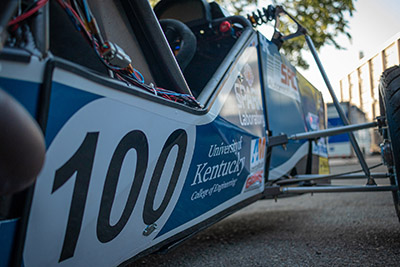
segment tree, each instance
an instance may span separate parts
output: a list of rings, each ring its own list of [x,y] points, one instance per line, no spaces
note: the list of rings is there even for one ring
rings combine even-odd
[[[338,50],[344,48],[334,40],[341,34],[345,34],[351,41],[351,36],[348,30],[347,23],[348,25],[347,17],[352,15],[355,10],[353,0],[277,0],[275,5],[282,5],[284,9],[303,25],[307,29],[308,33],[312,39],[317,50],[326,44],[335,46]],[[297,37],[284,43],[282,47],[284,53],[291,62],[296,65],[305,69],[309,67],[308,63],[303,59],[302,52],[307,46],[303,37]],[[223,5],[228,5],[235,10],[235,13],[243,15],[243,9],[251,4],[256,5],[258,0],[216,0]],[[285,35],[293,31],[293,23],[287,17],[283,17],[279,29],[279,31]]]
[[[346,35],[350,40],[351,38],[347,25],[348,24],[347,17],[352,15],[355,10],[353,0],[275,0],[276,5],[282,5],[286,11],[299,21],[308,31],[308,33],[312,39],[317,50],[326,44],[335,46],[338,50],[344,48],[334,40],[341,34]],[[302,56],[302,52],[306,45],[304,37],[298,37],[284,43],[282,47],[284,53],[291,62],[297,66],[307,69],[309,66]],[[259,0],[216,0],[218,3],[237,14],[246,16],[245,9],[250,6],[254,6],[254,11]],[[285,35],[292,31],[293,33],[293,25],[288,18],[282,18],[282,22],[278,30]],[[149,0],[153,5],[159,0]]]
[[[154,5],[159,1],[155,0],[149,0],[150,3],[153,8],[154,6]]]

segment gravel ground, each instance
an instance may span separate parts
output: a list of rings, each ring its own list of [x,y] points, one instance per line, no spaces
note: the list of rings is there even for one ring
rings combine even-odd
[[[265,200],[259,201],[232,215],[199,234],[179,247],[163,255],[151,255],[138,260],[129,266],[312,266],[400,266],[400,225],[395,213],[391,194],[386,192],[358,193],[307,194],[294,197],[279,199],[276,203],[272,200]],[[343,171],[350,169],[358,168],[353,161],[345,160],[331,161],[332,172]],[[369,164],[379,163],[379,158],[375,157],[368,160]]]

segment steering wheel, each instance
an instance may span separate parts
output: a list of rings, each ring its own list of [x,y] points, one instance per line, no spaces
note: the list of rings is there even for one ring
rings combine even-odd
[[[182,71],[185,69],[192,59],[196,51],[197,41],[195,36],[188,26],[181,22],[177,20],[173,19],[163,19],[159,21],[162,28],[169,44],[171,48],[174,53],[178,63]]]

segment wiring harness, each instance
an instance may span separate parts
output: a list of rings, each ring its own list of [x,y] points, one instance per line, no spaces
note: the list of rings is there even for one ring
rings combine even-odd
[[[77,30],[81,33],[83,37],[94,50],[101,61],[114,75],[118,79],[124,82],[128,85],[133,85],[157,96],[195,108],[202,108],[202,106],[192,95],[179,93],[158,87],[152,84],[146,84],[143,76],[138,70],[133,67],[131,58],[116,44],[108,40],[104,40],[89,5],[86,0],[56,0],[60,6],[64,9]],[[23,12],[11,20],[8,24],[9,30],[14,31],[27,19],[31,17],[47,4],[49,0],[39,0],[33,2],[25,8]]]
[[[47,4],[48,0],[39,0],[37,1],[32,3],[25,8],[23,12],[16,17],[9,21],[8,26],[9,27],[13,26],[18,27],[20,22],[21,22],[32,16],[34,14],[40,9]]]

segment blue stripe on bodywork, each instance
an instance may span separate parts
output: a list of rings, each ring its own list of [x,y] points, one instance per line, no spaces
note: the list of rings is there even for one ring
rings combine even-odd
[[[101,98],[101,96],[83,91],[57,82],[53,82],[52,86],[49,111],[48,120],[45,139],[47,147],[49,147],[51,143],[64,124],[80,109],[84,106],[93,101],[97,99]]]
[[[21,103],[25,107],[32,117],[36,118],[37,112],[37,107],[39,96],[39,92],[40,84],[38,83],[19,80],[7,78],[0,78],[0,88],[7,92]]]
[[[16,230],[18,219],[14,219],[12,220],[0,221],[0,267],[3,267],[10,266],[10,261],[13,244],[14,237]]]

